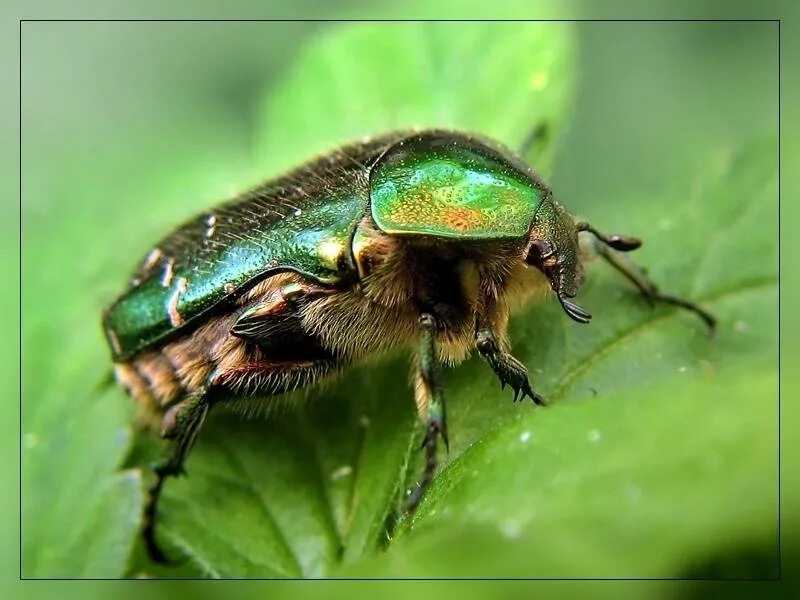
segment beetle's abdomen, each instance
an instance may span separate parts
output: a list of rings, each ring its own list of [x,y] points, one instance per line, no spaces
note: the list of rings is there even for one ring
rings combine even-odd
[[[164,412],[171,402],[182,397],[185,393],[175,371],[160,353],[156,352],[140,357],[134,361],[115,364],[115,374],[118,381],[128,392],[137,404],[137,420],[142,423],[154,429],[158,429]]]
[[[173,404],[206,387],[211,375],[221,362],[242,360],[246,354],[242,342],[228,333],[234,318],[230,315],[224,315],[213,319],[190,334],[153,350],[141,353],[128,361],[118,362],[115,366],[116,377],[136,401],[140,421],[159,430],[162,416]]]

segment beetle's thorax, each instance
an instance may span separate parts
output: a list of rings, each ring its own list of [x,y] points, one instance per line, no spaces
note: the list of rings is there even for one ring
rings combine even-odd
[[[524,268],[521,259],[525,241],[507,241],[462,242],[426,236],[402,236],[385,234],[366,219],[359,227],[354,238],[353,251],[359,274],[358,293],[375,307],[381,307],[393,310],[399,319],[401,314],[415,323],[420,313],[425,312],[435,315],[442,336],[445,340],[474,335],[476,318],[504,299],[509,282],[517,268]]]

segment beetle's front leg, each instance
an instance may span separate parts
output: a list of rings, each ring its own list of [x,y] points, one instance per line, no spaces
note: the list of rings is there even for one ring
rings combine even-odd
[[[487,362],[499,380],[503,388],[508,384],[514,391],[514,401],[522,400],[526,395],[531,398],[536,405],[543,405],[547,402],[533,390],[529,382],[527,369],[522,363],[509,353],[502,350],[492,330],[488,327],[479,327],[476,332],[475,345],[477,349]]]
[[[437,439],[441,436],[447,449],[449,449],[445,405],[441,387],[440,376],[441,367],[436,346],[436,323],[432,315],[424,313],[420,317],[420,346],[418,352],[418,359],[415,391],[418,411],[424,422],[425,430],[422,447],[425,453],[425,466],[422,478],[408,500],[406,510],[410,513],[414,511],[433,479],[437,466]]]

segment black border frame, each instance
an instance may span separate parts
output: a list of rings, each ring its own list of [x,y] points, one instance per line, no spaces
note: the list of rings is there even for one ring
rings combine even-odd
[[[782,580],[781,528],[782,520],[782,421],[781,356],[781,235],[780,224],[781,202],[782,96],[781,19],[739,18],[563,18],[528,19],[501,18],[497,19],[385,19],[317,19],[263,18],[253,19],[239,18],[225,19],[195,18],[183,19],[173,18],[157,19],[135,18],[75,18],[18,19],[19,53],[18,71],[19,99],[18,121],[19,133],[18,147],[19,157],[19,349],[19,539],[19,581],[125,581],[130,578],[28,577],[23,576],[23,321],[23,165],[22,161],[23,139],[23,24],[40,22],[53,23],[176,23],[256,23],[260,22],[291,23],[386,23],[431,22],[456,23],[462,22],[513,23],[537,22],[548,23],[623,23],[773,23],[777,25],[777,220],[777,252],[778,256],[777,299],[778,388],[777,417],[777,509],[776,555],[777,568],[775,577],[738,578],[678,577],[674,578],[660,577],[647,578],[599,577],[545,578],[508,577],[488,578],[479,577],[407,578],[381,578],[335,577],[325,578],[320,581],[575,581],[579,582],[600,581],[676,581],[733,582],[776,582]],[[307,578],[225,578],[220,581],[303,581]],[[152,581],[214,581],[203,578],[170,578],[164,577]]]

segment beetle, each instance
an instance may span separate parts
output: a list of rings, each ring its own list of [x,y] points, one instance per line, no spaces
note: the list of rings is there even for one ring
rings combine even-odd
[[[713,331],[715,317],[691,302],[661,292],[624,253],[637,249],[641,242],[630,236],[608,235],[567,213],[538,174],[513,151],[483,136],[447,130],[433,129],[395,132],[343,146],[194,218],[158,243],[141,262],[123,294],[104,312],[103,327],[111,350],[116,377],[136,401],[142,419],[172,442],[169,455],[157,466],[145,507],[143,533],[148,551],[156,561],[166,559],[155,538],[156,507],[166,478],[179,475],[210,408],[244,400],[265,404],[290,391],[316,383],[360,361],[398,347],[410,348],[415,356],[414,397],[423,428],[424,471],[406,506],[412,512],[435,476],[439,440],[449,445],[441,374],[442,365],[455,365],[476,349],[502,384],[513,389],[514,401],[527,397],[540,406],[546,402],[531,386],[525,366],[511,354],[507,334],[509,307],[545,291],[554,294],[566,314],[579,323],[589,323],[591,315],[573,301],[584,279],[584,261],[598,254],[631,281],[648,300],[664,302],[695,312]]]

